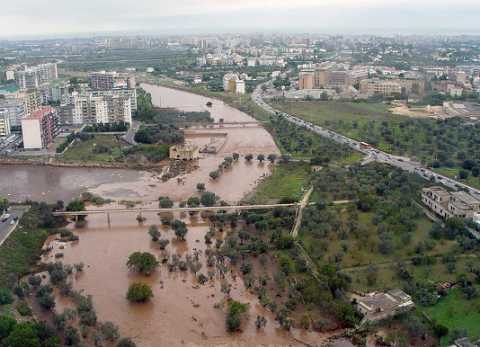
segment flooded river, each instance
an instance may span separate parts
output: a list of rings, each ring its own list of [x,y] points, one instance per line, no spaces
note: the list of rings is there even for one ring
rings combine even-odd
[[[64,254],[64,262],[71,264],[83,262],[86,270],[75,279],[74,288],[92,296],[100,320],[113,322],[119,326],[122,336],[131,336],[140,347],[174,346],[302,346],[295,338],[317,344],[320,335],[310,332],[298,331],[286,332],[279,327],[272,314],[264,310],[257,298],[247,291],[240,277],[228,272],[225,279],[232,285],[230,294],[233,299],[249,304],[248,318],[242,328],[242,333],[228,334],[225,327],[225,311],[216,305],[225,299],[217,273],[204,285],[199,285],[191,272],[169,272],[166,264],[161,264],[156,273],[149,277],[142,277],[129,272],[126,263],[129,254],[135,251],[148,251],[161,258],[168,254],[177,254],[185,259],[186,255],[198,252],[202,267],[199,272],[208,275],[214,268],[207,268],[205,252],[209,247],[203,239],[210,226],[199,217],[183,216],[189,230],[185,242],[177,241],[173,231],[166,227],[160,228],[162,237],[171,240],[165,251],[161,251],[157,243],[153,243],[147,233],[149,225],[160,225],[160,217],[155,214],[145,214],[146,220],[144,225],[138,225],[133,214],[112,215],[112,228],[107,228],[106,217],[102,215],[89,216],[87,228],[76,231],[80,238],[79,242],[65,246],[52,242],[54,250],[49,256],[52,262],[55,253],[60,252]],[[207,155],[199,161],[199,168],[186,175],[180,184],[175,178],[163,183],[155,173],[134,173],[120,177],[110,176],[110,181],[99,180],[95,182],[80,181],[92,191],[104,197],[121,198],[132,198],[146,205],[157,204],[158,196],[166,195],[178,202],[196,194],[196,183],[201,182],[227,202],[235,202],[251,191],[262,177],[270,174],[270,164],[260,164],[255,160],[249,164],[242,158],[230,169],[225,171],[217,181],[213,181],[208,177],[209,172],[216,169],[226,156],[236,152],[242,154],[279,153],[270,134],[260,127],[243,128],[221,129],[226,135],[225,143],[217,154]],[[186,110],[203,110],[207,101],[213,101],[213,107],[209,109],[216,120],[235,121],[253,121],[251,117],[218,101],[180,91],[144,84],[144,89],[151,93],[154,103],[163,107],[175,107]],[[154,297],[149,303],[137,305],[130,304],[125,297],[129,284],[136,281],[146,282],[152,286]],[[268,323],[264,329],[257,330],[254,323],[257,315],[266,316]],[[35,189],[40,190],[51,184],[45,177]],[[219,129],[201,130],[205,133],[216,133]],[[58,308],[66,304],[59,298]],[[62,170],[60,181],[67,179]],[[221,240],[225,232],[215,235]],[[34,168],[41,172],[44,168]]]

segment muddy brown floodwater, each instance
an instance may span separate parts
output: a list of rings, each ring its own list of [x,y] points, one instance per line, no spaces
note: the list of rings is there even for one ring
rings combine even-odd
[[[77,231],[80,241],[60,249],[60,244],[52,242],[53,250],[46,260],[52,261],[56,252],[64,252],[64,262],[71,264],[83,262],[86,270],[74,279],[74,288],[92,296],[100,321],[114,321],[119,327],[122,335],[132,337],[140,347],[174,346],[302,346],[295,338],[318,346],[326,336],[311,332],[299,331],[286,332],[279,327],[272,314],[259,305],[258,299],[247,291],[240,277],[228,272],[227,279],[232,286],[231,298],[249,304],[248,317],[240,333],[230,334],[225,331],[225,312],[214,306],[226,297],[221,291],[220,281],[217,277],[200,286],[191,272],[169,272],[165,263],[150,277],[138,276],[128,271],[126,264],[128,255],[135,251],[148,251],[160,257],[164,252],[183,256],[198,251],[203,265],[199,272],[207,275],[210,270],[205,263],[205,251],[208,247],[203,237],[209,229],[208,224],[199,217],[184,217],[189,229],[185,242],[179,242],[171,229],[161,228],[162,238],[168,238],[170,242],[165,251],[161,251],[157,243],[153,243],[147,233],[148,227],[153,224],[160,225],[160,217],[155,214],[145,214],[146,222],[140,227],[135,219],[136,214],[112,215],[112,227],[108,229],[104,215],[89,216],[87,228]],[[248,164],[242,159],[215,182],[209,179],[208,173],[217,168],[225,156],[237,152],[241,154],[279,153],[270,134],[260,127],[220,129],[227,134],[226,143],[217,154],[206,156],[199,160],[199,169],[185,175],[183,184],[178,184],[176,178],[162,183],[155,174],[142,175],[128,183],[115,181],[104,183],[90,190],[105,197],[126,198],[133,194],[146,205],[151,205],[161,195],[168,195],[177,202],[195,194],[195,187],[198,182],[204,182],[208,190],[213,191],[223,199],[232,202],[237,201],[253,189],[259,180],[270,172],[269,164],[259,165],[257,161]],[[222,118],[226,121],[253,121],[249,116],[218,101],[179,91],[151,85],[141,86],[152,94],[154,103],[189,110],[203,110],[207,101],[213,101],[213,107],[209,109],[216,120]],[[147,304],[130,304],[125,297],[128,286],[135,281],[146,282],[152,286],[154,298]],[[264,329],[256,330],[255,321],[257,315],[266,316],[268,323]],[[58,298],[58,309],[69,305],[62,298]],[[217,232],[216,238],[224,238],[223,234]]]

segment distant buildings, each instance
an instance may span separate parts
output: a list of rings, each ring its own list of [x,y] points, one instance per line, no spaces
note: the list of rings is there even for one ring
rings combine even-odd
[[[51,82],[58,78],[58,71],[56,63],[48,63],[46,64],[42,64],[30,67],[26,67],[22,70],[15,71],[14,73],[16,82],[19,88],[23,90],[30,89],[38,88],[43,84]]]
[[[224,75],[223,80],[223,87],[224,91],[239,94],[244,94],[246,93],[246,89],[245,80],[241,79],[238,74],[234,73],[228,73]]]
[[[368,79],[360,81],[360,92],[365,94],[369,96],[379,95],[384,96],[390,96],[401,95],[402,92],[402,88],[400,84],[394,81],[389,80],[373,79]]]
[[[25,149],[38,149],[47,148],[49,144],[53,143],[54,139],[58,133],[58,115],[56,110],[51,107],[42,107],[40,108],[21,120],[23,141]]]
[[[458,217],[463,218],[473,218],[476,213],[480,212],[480,201],[467,193],[462,191],[453,192],[449,192],[442,187],[438,186],[432,186],[434,187],[422,188],[422,202],[430,209],[440,216],[444,218]]]
[[[329,88],[343,90],[352,85],[350,73],[349,71],[339,70],[335,70],[336,66],[325,66],[321,65],[311,69],[305,69],[300,72],[299,77],[299,89],[325,89]]]

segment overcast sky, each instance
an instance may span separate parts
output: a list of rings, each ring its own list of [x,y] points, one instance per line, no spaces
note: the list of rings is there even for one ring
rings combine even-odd
[[[365,33],[466,33],[480,33],[480,0],[282,0],[0,0],[0,36],[6,37],[38,35],[57,35],[73,33],[134,32],[167,33],[191,33],[265,30],[279,32],[293,31]]]

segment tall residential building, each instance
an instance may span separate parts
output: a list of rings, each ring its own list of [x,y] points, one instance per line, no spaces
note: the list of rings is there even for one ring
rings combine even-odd
[[[85,94],[73,94],[69,103],[61,106],[61,112],[60,121],[62,124],[75,125],[102,123],[116,123],[121,122],[132,123],[132,117],[131,99],[129,96],[115,95],[96,95],[93,92]]]
[[[107,90],[93,90],[86,93],[90,93],[94,96],[108,96],[112,97],[115,96],[120,97],[120,96],[124,97],[128,97],[130,98],[131,106],[131,110],[136,112],[137,108],[137,95],[136,88],[113,88],[115,89]]]
[[[6,137],[10,135],[10,124],[8,111],[0,109],[0,137]]]
[[[19,99],[23,101],[25,108],[25,115],[29,115],[39,108],[42,104],[40,94],[37,89],[31,89],[26,91],[19,94]]]
[[[15,71],[15,79],[18,86],[21,90],[32,89],[37,88],[43,84],[51,82],[58,78],[58,71],[56,63],[49,63],[45,64],[42,64],[30,67],[25,67],[24,70]]]
[[[8,115],[10,127],[17,126],[21,126],[21,120],[25,115],[25,104],[22,99],[10,98],[6,98],[4,99],[0,99],[0,112],[6,112]]]
[[[95,90],[104,90],[113,89],[115,86],[115,81],[117,74],[116,72],[112,72],[100,71],[101,72],[96,72],[89,74],[88,78],[90,87]]]
[[[24,147],[26,149],[39,149],[46,148],[49,144],[53,143],[54,139],[57,135],[59,130],[58,125],[58,115],[56,110],[51,107],[42,107],[33,112],[27,117],[23,118],[21,122],[22,126],[22,132]]]

